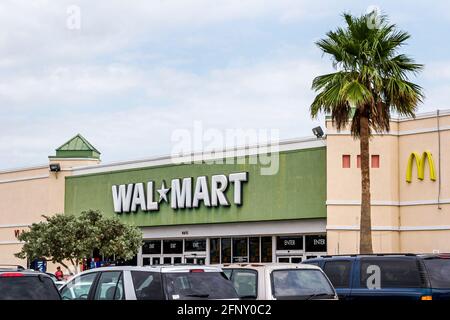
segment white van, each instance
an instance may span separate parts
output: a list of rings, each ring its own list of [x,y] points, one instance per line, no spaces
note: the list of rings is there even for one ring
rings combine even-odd
[[[232,282],[238,294],[241,299],[273,300],[278,299],[287,299],[310,300],[316,299],[329,300],[337,300],[338,297],[334,288],[330,281],[322,270],[318,266],[284,263],[279,263],[275,264],[233,264],[222,267],[223,271]]]

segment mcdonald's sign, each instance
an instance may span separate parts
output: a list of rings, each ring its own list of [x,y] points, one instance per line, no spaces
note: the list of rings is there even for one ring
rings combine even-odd
[[[435,167],[432,155],[430,151],[425,151],[420,157],[418,153],[414,152],[411,153],[408,159],[407,169],[406,176],[406,180],[409,184],[412,180],[412,174],[414,159],[416,164],[418,175],[418,179],[423,180],[424,178],[425,165],[425,161],[428,160],[430,176],[431,181],[436,181]]]

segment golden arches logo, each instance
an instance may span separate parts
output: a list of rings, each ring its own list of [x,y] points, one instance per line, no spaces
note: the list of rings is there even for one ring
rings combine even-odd
[[[414,159],[417,167],[418,179],[423,180],[424,178],[425,165],[425,161],[428,160],[430,174],[430,178],[432,181],[436,181],[435,167],[432,155],[430,151],[424,151],[421,157],[417,152],[411,153],[408,159],[407,169],[406,176],[406,180],[409,184],[412,180],[412,174]]]

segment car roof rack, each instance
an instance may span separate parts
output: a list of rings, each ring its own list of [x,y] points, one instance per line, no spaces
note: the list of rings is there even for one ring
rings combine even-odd
[[[9,270],[14,269],[18,271],[24,271],[25,269],[22,265],[8,264],[0,264],[0,270]]]
[[[319,257],[315,258],[313,258],[310,260],[323,258],[340,257],[351,257],[370,256],[414,256],[418,256],[422,254],[408,253],[374,253],[372,254],[347,254],[327,255],[323,255]],[[311,259],[306,259],[309,260]]]

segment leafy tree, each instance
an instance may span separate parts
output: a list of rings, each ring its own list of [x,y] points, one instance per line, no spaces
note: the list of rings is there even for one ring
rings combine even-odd
[[[118,259],[130,260],[137,252],[142,244],[142,233],[138,228],[124,224],[116,218],[106,218],[98,211],[91,210],[82,212],[79,216],[71,215],[57,214],[53,216],[43,216],[46,220],[41,222],[32,224],[29,231],[26,231],[19,235],[18,239],[24,242],[22,249],[16,256],[23,259],[27,258],[31,260],[38,258],[44,258],[54,263],[58,263],[68,269],[67,263],[71,263],[76,273],[82,259],[92,257],[94,250],[98,250],[101,255]]]
[[[319,76],[313,80],[312,88],[318,93],[309,109],[314,119],[321,111],[331,115],[332,120],[338,131],[350,125],[350,131],[354,138],[360,140],[361,168],[361,186],[360,253],[372,253],[369,157],[369,139],[373,131],[378,132],[388,132],[390,128],[390,119],[392,113],[414,117],[417,106],[423,99],[422,88],[408,80],[408,75],[418,73],[423,66],[404,54],[397,52],[410,37],[408,33],[397,29],[396,24],[390,24],[386,16],[377,16],[375,12],[357,17],[348,14],[343,14],[346,25],[326,34],[326,38],[319,40],[316,44],[324,53],[330,56],[336,72]]]

